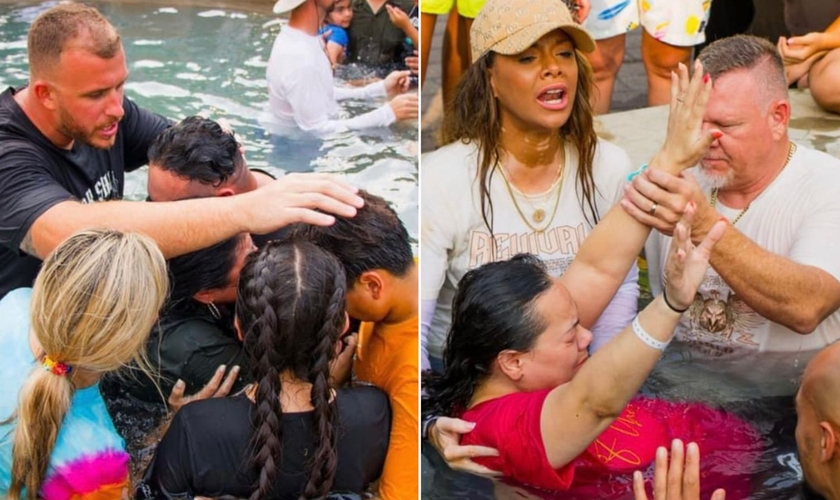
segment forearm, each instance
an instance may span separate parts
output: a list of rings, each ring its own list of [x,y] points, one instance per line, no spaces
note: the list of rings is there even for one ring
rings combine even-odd
[[[334,95],[336,100],[359,99],[363,99],[368,100],[376,98],[383,98],[387,97],[387,91],[383,80],[380,80],[364,86],[365,87],[357,87],[353,88],[349,87],[334,87]]]
[[[582,405],[599,418],[613,418],[618,415],[632,396],[637,392],[661,356],[662,352],[647,345],[636,336],[630,324],[594,354],[590,360],[585,363],[571,383],[582,396]],[[660,295],[639,313],[639,323],[646,332],[657,341],[668,343],[681,316],[667,306]]]
[[[569,268],[561,279],[578,305],[578,313],[582,324],[587,327],[593,326],[615,294],[641,250],[650,232],[650,227],[639,222],[627,213],[620,205],[615,205],[596,226],[584,242]]]
[[[596,226],[584,242],[570,267],[562,279],[578,305],[581,323],[585,326],[592,327],[618,289],[642,248],[649,234],[651,228],[635,219],[621,205],[615,205]],[[660,151],[651,161],[649,168],[669,172],[681,172],[686,166],[666,160]],[[627,203],[626,199],[620,203]]]
[[[838,17],[838,18],[834,20],[824,32],[825,33],[830,33],[835,34],[840,33],[840,17]]]
[[[840,306],[840,283],[829,274],[816,267],[797,263],[787,258],[765,250],[732,227],[728,227],[723,237],[717,244],[712,252],[711,265],[739,298],[764,318],[783,325],[801,334],[811,333],[820,323]]]
[[[84,204],[73,201],[62,202],[52,207],[39,217],[32,226],[27,237],[36,256],[43,258],[71,235],[81,230],[91,228],[106,228],[143,233],[153,238],[167,258],[173,257],[207,247],[247,230],[244,210],[234,196],[198,200],[188,200],[170,203],[159,203],[120,201],[112,201]]]
[[[560,467],[572,461],[604,431],[621,412],[627,403],[636,394],[663,352],[642,341],[634,332],[632,326],[628,326],[598,351],[585,363],[570,382],[552,391],[547,398],[542,412],[541,423],[543,438],[550,463],[555,467]],[[639,314],[639,323],[645,332],[658,342],[669,342],[680,315],[666,306],[662,298],[658,297]],[[556,415],[564,415],[568,418],[558,419]]]
[[[406,35],[411,41],[414,47],[419,47],[419,38],[417,29],[413,25],[409,23],[403,30]]]

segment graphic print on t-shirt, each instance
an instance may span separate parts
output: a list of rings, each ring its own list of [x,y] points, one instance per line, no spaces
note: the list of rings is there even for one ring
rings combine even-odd
[[[493,261],[500,261],[509,259],[518,253],[529,253],[540,256],[550,275],[557,277],[564,273],[577,253],[586,235],[586,228],[583,222],[575,226],[555,226],[540,232],[535,231],[525,232],[494,232],[493,237],[484,229],[475,229],[470,232],[469,245],[469,268],[471,269]],[[493,244],[495,240],[495,249]]]
[[[100,201],[108,200],[119,197],[118,183],[115,172],[109,171],[101,175],[92,188],[88,188],[80,201],[85,204]]]
[[[687,342],[700,351],[710,356],[717,357],[733,352],[733,346],[749,347],[754,348],[759,345],[754,338],[754,330],[764,324],[766,320],[746,304],[725,282],[714,270],[709,269],[689,309],[682,318],[677,330],[680,339]]]

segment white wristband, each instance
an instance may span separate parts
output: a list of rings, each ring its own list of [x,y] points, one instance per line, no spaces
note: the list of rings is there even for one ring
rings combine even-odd
[[[659,341],[653,337],[643,329],[639,322],[639,317],[637,314],[632,323],[632,328],[635,335],[645,344],[654,349],[664,352],[669,344],[670,340],[666,342]]]

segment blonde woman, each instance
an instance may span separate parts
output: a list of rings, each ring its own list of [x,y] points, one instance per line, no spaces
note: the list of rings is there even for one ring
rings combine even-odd
[[[165,298],[168,286],[165,260],[152,239],[142,235],[106,230],[90,230],[75,234],[58,247],[45,261],[33,287],[14,290],[0,300],[0,349],[5,358],[0,370],[3,386],[0,396],[0,418],[6,419],[0,426],[0,492],[12,499],[27,498],[69,499],[95,495],[99,498],[117,498],[127,494],[129,458],[122,439],[116,432],[99,391],[99,381],[102,375],[134,361],[143,367],[142,349]]]

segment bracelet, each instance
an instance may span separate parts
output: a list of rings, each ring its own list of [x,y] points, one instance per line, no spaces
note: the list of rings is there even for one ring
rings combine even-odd
[[[642,164],[639,169],[635,171],[628,174],[626,178],[628,182],[632,181],[632,180],[643,172],[648,168],[648,164]]]
[[[438,420],[439,416],[435,415],[424,417],[421,426],[421,433],[422,439],[427,440],[429,431],[432,425]]]
[[[679,309],[675,307],[674,306],[668,299],[666,291],[666,287],[663,287],[663,291],[662,295],[665,303],[668,308],[675,312],[679,314],[682,314],[687,311],[690,307],[690,305],[686,307],[683,309]]]
[[[640,324],[638,319],[639,317],[637,314],[632,323],[632,329],[637,338],[650,347],[657,350],[664,352],[670,342],[670,340],[666,342],[659,341],[646,332]]]

